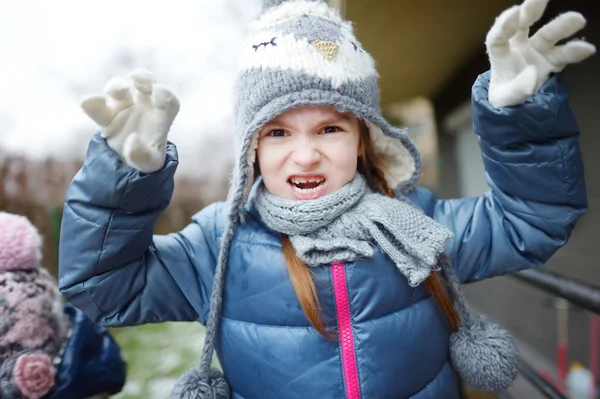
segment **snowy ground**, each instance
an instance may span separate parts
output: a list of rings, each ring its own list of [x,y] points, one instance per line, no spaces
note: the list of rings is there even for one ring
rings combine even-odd
[[[115,399],[164,399],[168,396],[177,378],[187,369],[199,365],[202,347],[204,340],[204,327],[197,323],[162,323],[126,328],[112,329],[111,333],[120,345],[128,366],[128,372],[126,385],[121,393],[111,398]]]

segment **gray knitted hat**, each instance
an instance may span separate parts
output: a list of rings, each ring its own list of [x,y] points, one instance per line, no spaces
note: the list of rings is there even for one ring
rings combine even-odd
[[[244,221],[243,209],[254,180],[254,167],[259,130],[268,122],[289,109],[307,105],[331,105],[341,112],[351,112],[366,122],[376,152],[385,161],[386,179],[396,191],[409,191],[418,179],[421,171],[421,159],[418,151],[405,130],[394,127],[383,119],[379,104],[378,76],[373,59],[360,45],[349,22],[342,20],[338,12],[323,1],[315,0],[263,0],[263,15],[250,26],[250,33],[242,54],[236,87],[236,130],[239,142],[236,163],[228,197],[229,211],[228,221],[221,240],[221,247],[214,279],[204,348],[200,367],[189,370],[179,379],[171,394],[171,399],[206,399],[229,398],[230,394],[227,382],[219,371],[210,367],[222,306],[224,282],[230,247],[236,226]],[[516,376],[516,349],[510,336],[499,327],[471,317],[455,275],[451,272],[446,274],[462,321],[462,328],[452,338],[451,356],[458,371],[471,385],[482,390],[495,391],[510,385]],[[450,267],[441,268],[446,272]]]

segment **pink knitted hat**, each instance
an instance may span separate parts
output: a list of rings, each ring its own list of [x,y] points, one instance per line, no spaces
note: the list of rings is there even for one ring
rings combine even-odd
[[[41,256],[41,238],[36,229],[25,217],[4,212],[0,212],[0,272],[16,270],[26,270],[37,269]]]
[[[67,338],[69,326],[68,318],[63,312],[63,302],[55,281],[45,269],[40,266],[42,240],[36,228],[24,217],[0,211],[0,397],[21,398],[42,398],[54,385],[55,372],[53,362]]]

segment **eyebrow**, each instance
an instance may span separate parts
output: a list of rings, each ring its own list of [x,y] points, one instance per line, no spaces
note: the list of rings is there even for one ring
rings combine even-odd
[[[351,117],[347,114],[341,114],[340,112],[340,114],[334,117],[329,117],[321,119],[318,124],[320,125],[324,125],[336,123],[342,121],[349,123],[353,122],[352,121]]]
[[[349,113],[340,113],[340,118],[349,122],[351,122],[351,118]]]

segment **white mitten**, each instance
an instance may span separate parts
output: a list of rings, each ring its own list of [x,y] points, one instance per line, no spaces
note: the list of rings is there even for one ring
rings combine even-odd
[[[574,34],[585,26],[586,20],[579,12],[567,12],[540,28],[533,36],[529,38],[529,29],[542,15],[549,0],[525,0],[521,5],[511,7],[499,15],[486,37],[486,44],[491,66],[491,78],[489,90],[489,103],[496,108],[521,104],[538,90],[551,74],[559,72],[568,64],[580,62],[595,53],[595,46],[583,40],[573,40],[563,45],[556,45],[557,42]]]
[[[88,96],[82,99],[81,106],[87,115],[102,128],[101,134],[113,150],[118,153],[124,162],[142,172],[148,173],[156,171],[162,168],[165,159],[167,135],[180,107],[179,101],[176,95],[166,87],[156,84],[151,73],[144,70],[138,70],[131,73],[129,77],[131,84],[119,77],[111,79],[104,88],[104,94]]]

